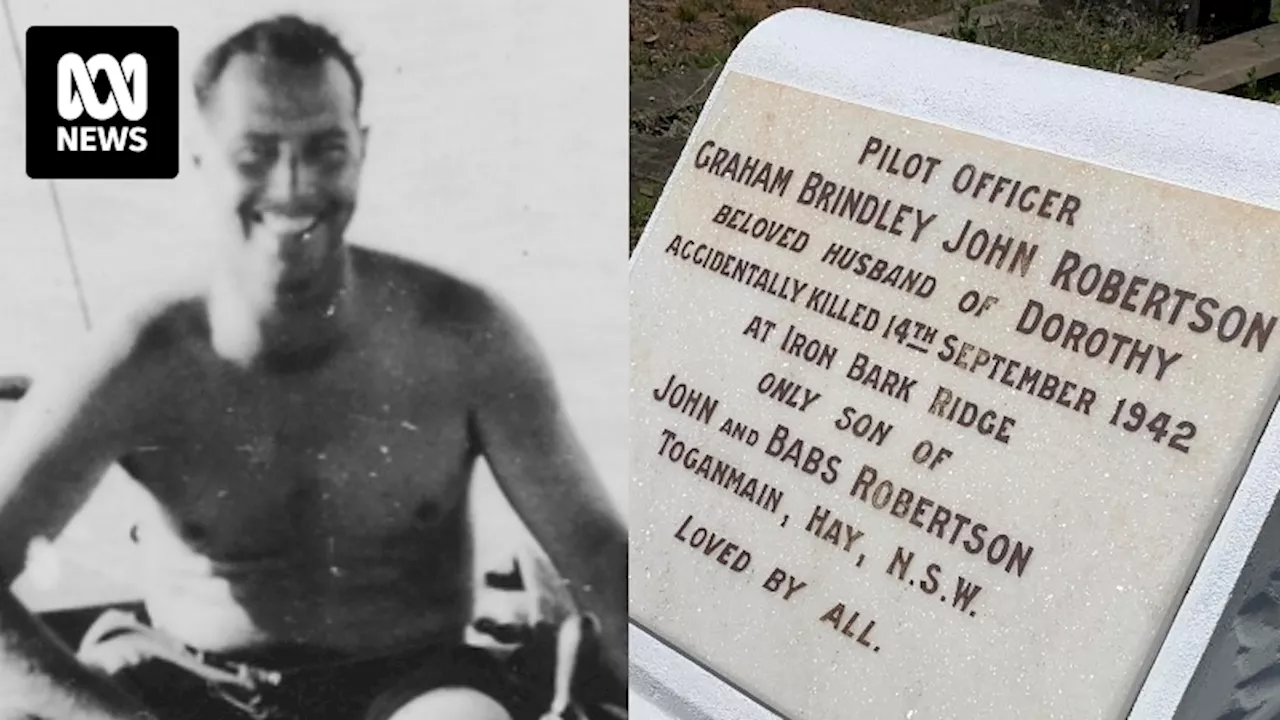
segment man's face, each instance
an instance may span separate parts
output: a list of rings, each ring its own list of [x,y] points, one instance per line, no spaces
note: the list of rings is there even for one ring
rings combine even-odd
[[[365,133],[358,124],[354,82],[339,62],[331,59],[309,69],[247,55],[237,55],[228,64],[212,92],[205,114],[207,145],[196,161],[214,180],[216,210],[223,215],[234,239],[233,260],[240,270],[278,295],[306,295],[315,281],[332,269],[342,245],[344,232],[355,209],[360,171],[364,156]]]

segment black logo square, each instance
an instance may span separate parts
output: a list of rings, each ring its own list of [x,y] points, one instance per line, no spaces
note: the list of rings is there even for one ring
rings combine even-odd
[[[26,171],[32,179],[173,179],[179,171],[179,49],[177,28],[165,26],[35,26],[26,31],[26,86],[27,108]]]

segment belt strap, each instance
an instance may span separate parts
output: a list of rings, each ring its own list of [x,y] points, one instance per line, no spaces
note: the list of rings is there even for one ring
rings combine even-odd
[[[104,612],[89,629],[82,640],[78,652],[79,659],[86,664],[113,673],[128,665],[151,659],[169,663],[204,680],[214,693],[255,720],[267,720],[276,714],[264,703],[263,690],[281,685],[283,678],[282,673],[242,663],[228,661],[178,642],[163,632],[141,621],[133,613],[112,609]]]

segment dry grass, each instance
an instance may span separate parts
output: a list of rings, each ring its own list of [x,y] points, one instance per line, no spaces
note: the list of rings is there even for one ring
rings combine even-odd
[[[1093,9],[1067,13],[1063,18],[1040,17],[1028,22],[1008,22],[982,28],[963,17],[949,36],[966,41],[1066,63],[1119,73],[1129,73],[1144,62],[1166,56],[1190,55],[1197,43],[1195,36],[1181,31],[1173,18],[1153,17],[1129,11]]]
[[[724,61],[738,41],[761,20],[782,10],[797,7],[807,7],[890,24],[899,24],[939,14],[950,10],[953,0],[811,0],[807,2],[784,0],[632,0],[630,30],[631,82],[655,78],[682,69],[711,67]]]

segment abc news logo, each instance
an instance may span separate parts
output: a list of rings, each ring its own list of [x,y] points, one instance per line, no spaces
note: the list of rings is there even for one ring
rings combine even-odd
[[[75,121],[85,114],[101,124],[113,120],[118,114],[128,121],[137,123],[145,117],[147,110],[147,63],[144,57],[136,53],[129,54],[121,62],[106,54],[95,55],[87,61],[75,53],[67,53],[58,61],[57,105],[59,114],[65,121]],[[58,151],[113,151],[127,149],[133,152],[143,152],[147,149],[146,128],[142,126],[67,125],[58,127]],[[110,89],[105,102],[98,98],[94,79],[101,72],[110,82]]]
[[[33,27],[27,30],[27,176],[42,179],[171,179],[178,173],[178,32],[173,27],[45,27]]]

